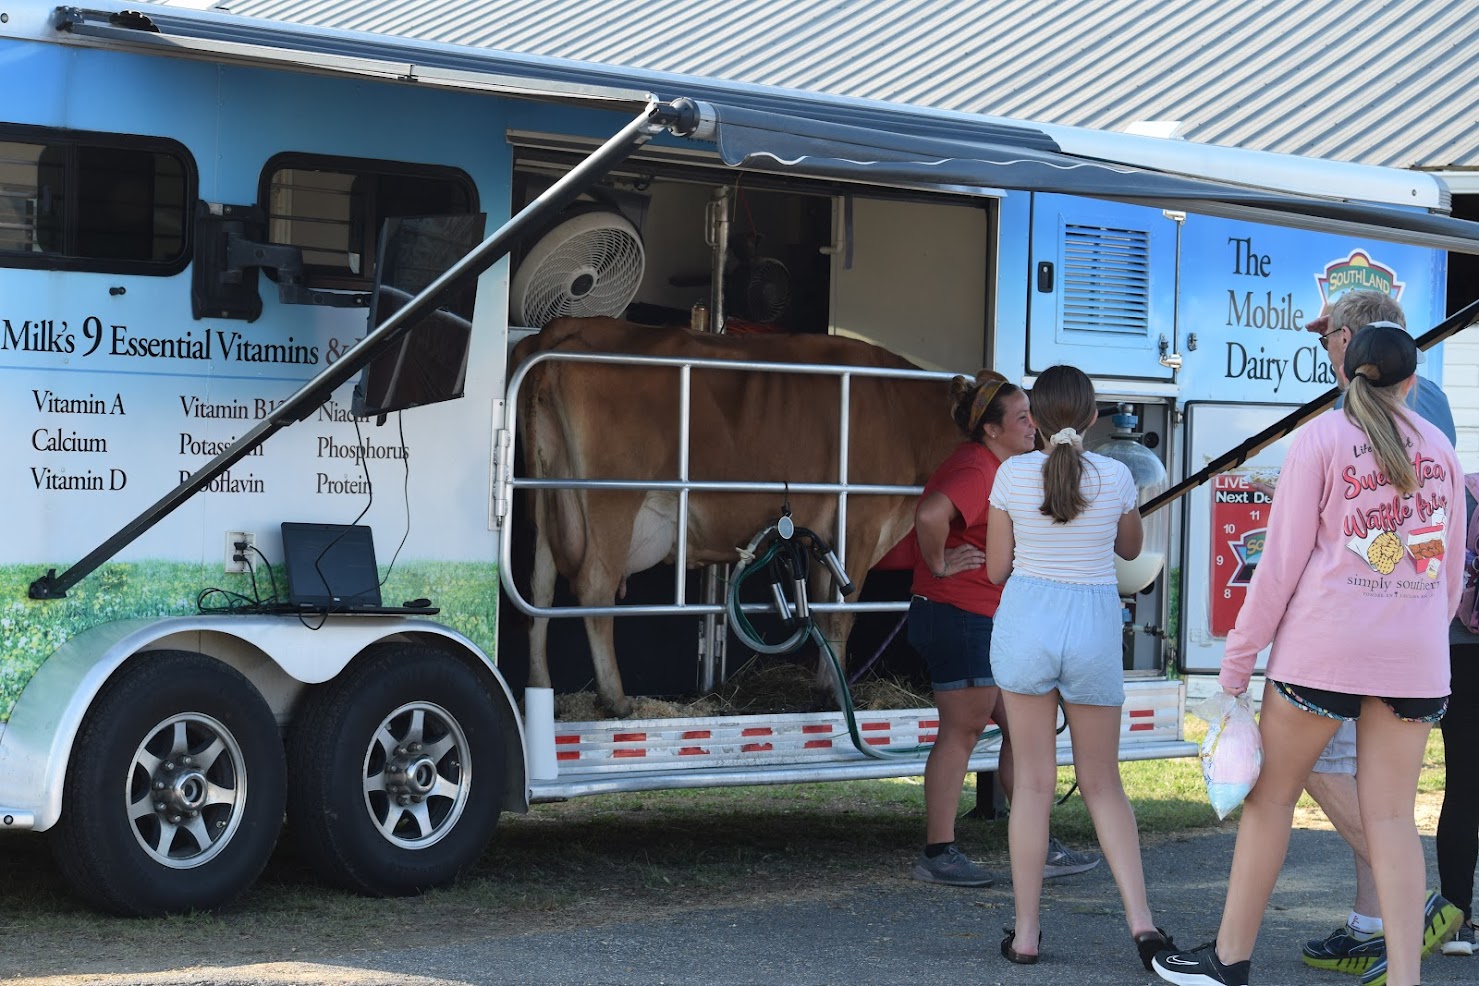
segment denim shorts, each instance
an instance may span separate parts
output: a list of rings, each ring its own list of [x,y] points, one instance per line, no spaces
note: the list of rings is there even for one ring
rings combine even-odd
[[[999,687],[1019,694],[1044,695],[1056,689],[1064,702],[1086,705],[1117,706],[1124,704],[1123,641],[1122,606],[1115,585],[1071,583],[1015,574],[1007,582],[995,619],[995,667]]]
[[[995,684],[991,660],[993,618],[967,611],[946,603],[935,602],[916,594],[911,601],[907,623],[908,642],[927,661],[933,689],[938,692],[973,687],[989,687]]]

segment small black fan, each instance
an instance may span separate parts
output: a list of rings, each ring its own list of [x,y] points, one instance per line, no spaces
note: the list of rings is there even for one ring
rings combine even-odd
[[[788,268],[779,260],[763,256],[750,264],[744,291],[744,305],[747,317],[758,322],[778,322],[786,313],[791,299],[791,281]]]

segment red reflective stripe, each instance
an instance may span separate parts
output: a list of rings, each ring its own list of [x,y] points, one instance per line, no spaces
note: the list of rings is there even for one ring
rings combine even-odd
[[[614,742],[642,742],[646,741],[647,737],[645,732],[634,732],[630,733],[615,733],[612,738]]]
[[[812,724],[810,725],[805,725],[801,728],[803,733],[827,733],[833,728],[827,724]]]
[[[934,743],[937,738],[937,733],[920,733],[920,739],[921,743]]]
[[[773,750],[773,745],[769,743],[753,743],[742,745],[742,752],[765,752]],[[764,733],[768,734],[769,730],[765,730]]]
[[[937,729],[939,725],[939,719],[933,719],[931,720],[920,720],[919,727],[921,730],[926,729]]]
[[[1154,710],[1145,710],[1132,710],[1128,712],[1128,715],[1133,718],[1138,717],[1150,717],[1154,715]]]
[[[1154,723],[1134,723],[1129,726],[1129,731],[1137,731],[1154,730]]]
[[[561,761],[574,760],[579,760],[580,754],[576,751],[559,751],[557,754],[557,760]]]
[[[888,737],[868,737],[864,739],[868,745],[881,746],[889,745],[890,741]]]
[[[772,730],[768,727],[750,727],[742,730],[742,736],[767,736],[772,735]]]
[[[804,743],[804,748],[830,748],[834,745],[831,740],[811,740]]]
[[[692,747],[682,747],[679,751],[679,755],[706,755],[709,753],[708,749],[701,747],[694,746]]]
[[[613,758],[640,758],[646,756],[646,749],[618,749],[613,751]]]
[[[578,744],[580,740],[579,734],[568,734],[564,735],[557,735],[554,742],[558,745],[565,745]]]
[[[869,730],[876,731],[881,730],[888,731],[891,727],[891,723],[885,721],[883,722],[867,722],[859,724],[862,730]]]
[[[684,732],[681,738],[686,739],[704,739],[711,738],[711,730],[690,730]]]

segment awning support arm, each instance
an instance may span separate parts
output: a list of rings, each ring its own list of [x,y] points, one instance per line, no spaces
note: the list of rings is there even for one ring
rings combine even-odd
[[[435,310],[441,295],[461,280],[479,275],[508,254],[531,231],[542,227],[552,215],[573,201],[654,136],[666,130],[683,137],[697,131],[701,122],[699,105],[685,98],[667,102],[652,101],[643,112],[449,269],[347,351],[340,359],[317,374],[269,415],[213,459],[60,574],[52,568],[29,585],[31,599],[63,599],[69,589],[187,501],[282,428],[311,416],[339,386],[350,379],[420,320]]]

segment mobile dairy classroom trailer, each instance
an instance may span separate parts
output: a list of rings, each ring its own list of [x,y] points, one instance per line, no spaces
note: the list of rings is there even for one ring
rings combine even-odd
[[[1422,175],[263,22],[218,12],[14,2],[0,6],[0,298],[5,528],[0,550],[0,826],[53,833],[59,864],[82,897],[112,911],[147,914],[221,905],[252,884],[286,820],[329,879],[368,893],[406,893],[452,880],[484,851],[501,812],[587,793],[920,774],[933,709],[555,723],[543,695],[526,721],[512,660],[530,611],[510,571],[523,476],[513,447],[511,342],[553,311],[591,311],[687,322],[697,302],[715,324],[848,334],[886,346],[939,375],[990,365],[1027,385],[1044,366],[1069,361],[1092,373],[1105,404],[1127,404],[1139,439],[1179,478],[1278,416],[1329,391],[1332,376],[1304,323],[1339,289],[1374,285],[1398,295],[1414,327],[1438,320],[1447,249],[1475,250],[1475,227],[1446,217],[1446,189]],[[1126,593],[1124,758],[1188,756],[1173,660],[1211,668],[1252,564],[1248,545],[1262,518],[1246,474],[1235,472],[1157,519],[1145,587]],[[702,691],[725,677],[723,608],[667,569],[618,642],[633,691]],[[367,525],[377,552],[382,607],[284,606],[282,524]],[[386,219],[452,216],[431,246],[376,250]],[[578,687],[589,676],[574,619],[555,641],[556,687]],[[451,355],[409,331],[425,317],[454,327]],[[395,378],[394,360],[424,358],[427,377]],[[398,291],[411,302],[387,319],[366,314]],[[971,766],[994,768],[997,741],[985,739]],[[401,284],[380,267],[393,255],[416,276]],[[899,599],[847,604],[897,614]],[[580,252],[592,230],[611,256]],[[607,309],[577,304],[611,286]],[[554,301],[539,292],[545,271],[554,270]]]

